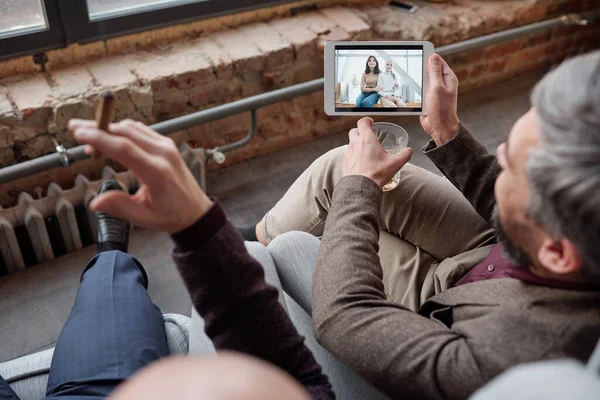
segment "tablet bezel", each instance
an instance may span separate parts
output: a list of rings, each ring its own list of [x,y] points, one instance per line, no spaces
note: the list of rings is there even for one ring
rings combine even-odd
[[[324,49],[324,75],[325,79],[324,88],[324,106],[326,114],[332,116],[349,116],[372,115],[392,115],[396,116],[409,115],[427,115],[427,105],[425,95],[429,87],[429,79],[427,66],[429,58],[434,52],[434,47],[432,43],[428,41],[332,41],[326,43]],[[335,52],[336,46],[347,46],[423,46],[423,67],[422,76],[423,78],[421,111],[391,111],[390,109],[380,108],[375,111],[372,109],[356,111],[336,111],[335,106]]]

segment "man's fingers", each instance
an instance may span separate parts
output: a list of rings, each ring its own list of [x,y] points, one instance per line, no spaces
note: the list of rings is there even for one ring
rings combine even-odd
[[[442,59],[442,74],[444,79],[445,85],[449,90],[454,91],[457,89],[458,85],[458,78],[450,67],[446,62],[446,61]]]
[[[155,131],[143,123],[138,121],[130,120],[132,119],[128,119],[110,125],[113,126],[126,127],[144,135],[160,141],[164,141],[168,138],[164,136]]]
[[[394,166],[396,167],[396,171],[400,170],[411,158],[412,156],[412,148],[409,147],[396,154],[393,155]]]
[[[92,146],[96,152],[101,152],[108,157],[118,162],[134,172],[143,182],[153,182],[159,174],[156,168],[155,157],[151,156],[130,140],[126,138],[108,134],[98,129],[82,128],[77,128],[74,132],[75,139],[80,143]]]
[[[357,124],[359,137],[360,135],[362,139],[376,138],[376,136],[373,130],[372,129],[374,122],[370,117],[362,117]]]
[[[374,124],[374,120],[372,118],[368,117],[363,117],[357,122],[357,126],[360,131],[361,131],[364,129],[371,129],[372,125]]]
[[[155,131],[148,126],[141,122],[137,121],[135,123],[137,124],[139,129],[144,132],[149,136],[159,139],[161,139],[159,138],[165,139],[166,137]]]
[[[71,119],[68,123],[68,128],[71,132],[78,128],[97,128],[97,122],[92,120],[75,119]]]
[[[98,196],[90,202],[89,206],[92,211],[105,213],[113,217],[125,219],[136,225],[143,225],[145,211],[144,207],[142,207],[135,200],[135,198],[121,191],[108,191]]]
[[[147,152],[151,154],[163,154],[165,151],[165,147],[168,146],[168,139],[150,129],[142,129],[146,126],[132,120],[125,120],[118,123],[109,124],[109,132],[115,135],[128,138]]]
[[[450,90],[455,90],[458,85],[458,79],[453,71],[448,64],[443,58],[439,57],[441,62],[442,74],[444,81],[445,86]]]
[[[348,135],[349,137],[349,141],[351,142],[359,137],[359,132],[357,128],[354,128],[350,130]]]
[[[179,152],[171,139],[161,135],[148,127],[143,123],[131,120],[125,120],[117,123],[113,123],[109,125],[108,133],[118,136],[124,137],[129,139],[145,151],[151,154],[158,155],[168,155],[170,158],[178,156]],[[97,122],[90,120],[73,119],[69,121],[69,129],[73,131],[80,129],[92,129],[97,128]],[[94,152],[85,153],[90,155]]]

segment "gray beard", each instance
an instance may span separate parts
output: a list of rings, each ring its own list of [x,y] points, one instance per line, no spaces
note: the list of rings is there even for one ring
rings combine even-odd
[[[502,245],[503,249],[502,252],[507,259],[512,264],[520,266],[527,266],[532,265],[531,260],[524,250],[512,240],[509,237],[504,229],[500,220],[497,204],[493,209],[492,218],[492,222],[498,242]]]

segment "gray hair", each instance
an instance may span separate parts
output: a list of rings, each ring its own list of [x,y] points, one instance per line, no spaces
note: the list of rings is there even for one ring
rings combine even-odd
[[[531,192],[529,215],[553,237],[569,239],[576,247],[583,259],[582,274],[595,280],[600,279],[600,50],[565,61],[536,85],[532,95],[532,102],[540,121],[541,146],[533,150],[527,164],[527,175]]]

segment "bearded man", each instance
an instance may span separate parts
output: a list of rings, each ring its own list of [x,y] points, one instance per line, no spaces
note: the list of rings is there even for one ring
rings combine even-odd
[[[313,317],[315,333],[321,345],[391,398],[463,399],[507,368],[523,362],[563,358],[587,361],[600,335],[600,51],[568,60],[540,81],[533,92],[531,109],[516,122],[506,141],[498,147],[497,157],[488,151],[457,117],[458,78],[442,58],[434,54],[429,61],[430,88],[426,94],[429,114],[420,120],[431,140],[422,150],[447,179],[407,163],[413,153],[410,148],[396,155],[387,154],[376,139],[370,118],[363,118],[349,134],[350,145],[332,150],[313,163],[255,228],[256,236],[276,254],[287,254],[276,262],[284,288]],[[403,172],[399,188],[383,193],[382,188],[401,167]]]

